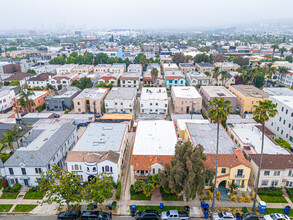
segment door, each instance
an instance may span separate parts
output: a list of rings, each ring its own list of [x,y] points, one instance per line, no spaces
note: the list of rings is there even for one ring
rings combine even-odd
[[[28,183],[28,179],[24,179],[24,183],[27,187],[29,184]]]
[[[189,106],[187,106],[186,111],[187,115],[189,112]]]

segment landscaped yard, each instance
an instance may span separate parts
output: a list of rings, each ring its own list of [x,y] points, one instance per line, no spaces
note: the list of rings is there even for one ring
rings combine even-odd
[[[20,192],[3,192],[3,193],[0,198],[1,199],[16,199],[19,193]]]
[[[265,214],[278,213],[284,214],[284,209],[277,209],[271,208],[267,208]],[[291,217],[293,217],[293,212],[291,211],[288,216]]]
[[[131,200],[151,200],[151,197],[145,197],[147,196],[143,193],[136,193],[138,194],[131,195]]]
[[[277,196],[263,195],[259,195],[259,197],[260,197],[262,201],[264,201],[268,203],[287,203],[287,200],[282,196]]]
[[[29,212],[33,210],[33,209],[37,207],[37,205],[16,205],[15,210],[14,208],[13,212]]]
[[[164,208],[162,209],[158,206],[136,206],[136,211],[143,211],[147,209],[153,209],[158,211],[159,213],[170,210],[174,210],[185,211],[185,207],[183,206],[164,206]],[[130,205],[130,213],[132,209]]]
[[[173,193],[169,194],[165,193],[163,189],[161,188],[160,187],[160,192],[162,196],[162,199],[165,201],[183,201],[183,197],[179,197],[178,199],[178,196],[175,194],[171,194]]]
[[[0,207],[0,212],[8,212],[11,208],[13,205],[11,204],[1,204]]]
[[[44,195],[45,197],[46,192],[34,191],[31,189],[30,188],[26,194],[25,193],[24,199],[34,199],[39,200],[43,199]]]
[[[243,214],[245,213],[242,213],[242,207],[216,207],[215,212],[222,212],[220,211],[232,212],[234,214],[238,213]],[[265,214],[260,214],[258,211],[258,207],[257,210],[256,214],[261,217],[268,214],[275,213],[279,213],[284,214],[284,209],[279,209],[267,208]],[[248,212],[250,213],[252,212],[251,207],[248,207]],[[293,217],[293,212],[290,212],[289,217]]]

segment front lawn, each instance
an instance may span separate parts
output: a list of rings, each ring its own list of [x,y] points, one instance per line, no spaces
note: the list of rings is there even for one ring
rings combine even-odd
[[[161,186],[160,190],[161,196],[162,194],[162,199],[165,201],[183,201],[183,197],[179,197],[175,194],[170,193],[170,194],[164,192],[164,191]]]
[[[131,200],[151,200],[151,197],[145,197],[147,196],[143,193],[136,193],[138,194],[131,195]]]
[[[268,203],[287,203],[287,200],[282,196],[277,196],[263,195],[259,195],[259,197],[260,197],[262,201],[264,201]]]
[[[25,193],[24,199],[31,199],[42,200],[46,193],[47,192],[34,191],[31,189],[30,188],[26,194]]]
[[[1,199],[16,199],[19,193],[20,192],[3,192],[0,198]]]
[[[265,214],[278,213],[284,214],[284,209],[269,208],[266,208]],[[293,217],[293,212],[292,211],[286,216]]]
[[[160,213],[165,211],[172,210],[185,211],[185,207],[183,206],[164,206],[164,208],[162,209],[158,206],[136,206],[136,211],[143,211],[147,209],[151,209],[156,210]],[[132,211],[132,207],[130,205],[130,212]]]
[[[11,204],[1,204],[0,207],[0,212],[8,212],[11,208],[13,205]]]
[[[15,210],[14,208],[13,212],[29,212],[33,210],[33,209],[37,207],[37,205],[16,205]]]
[[[216,207],[215,212],[231,212],[235,215],[236,213],[245,214],[242,211],[242,207]],[[275,213],[279,213],[284,214],[284,209],[278,209],[270,208],[266,208],[265,214],[262,214],[258,212],[258,208],[256,208],[256,213],[259,217],[263,217],[265,215]],[[247,207],[249,213],[251,213],[252,212],[251,207]],[[290,217],[293,217],[293,213],[292,210],[288,216]]]

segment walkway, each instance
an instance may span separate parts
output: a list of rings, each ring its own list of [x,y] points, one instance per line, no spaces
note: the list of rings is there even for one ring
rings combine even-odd
[[[151,196],[151,201],[162,201],[162,196],[160,192],[160,188],[158,187],[156,188],[155,188]]]

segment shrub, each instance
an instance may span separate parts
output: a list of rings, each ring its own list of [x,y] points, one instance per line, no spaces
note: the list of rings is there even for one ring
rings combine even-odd
[[[241,197],[240,199],[239,197],[238,202],[240,202],[241,204],[242,201]]]
[[[147,196],[145,197],[150,197],[152,193],[155,188],[153,184],[149,183],[147,184],[145,184],[143,188],[143,193]]]
[[[251,198],[249,196],[245,196],[242,200],[244,201],[242,202],[249,202],[249,198]]]
[[[269,188],[260,188],[257,193],[260,195],[276,196],[282,196],[283,194],[282,190],[280,189],[282,188],[271,187]]]
[[[32,187],[31,190],[31,191],[36,192],[40,191],[40,187],[38,186],[34,186],[36,187]]]
[[[231,197],[231,201],[236,202],[236,195],[234,195]]]
[[[247,207],[243,207],[242,210],[243,213],[247,213],[248,211]]]
[[[136,193],[141,192],[144,190],[145,182],[142,180],[136,180],[133,186],[134,189]]]
[[[250,196],[254,195],[253,194],[252,190],[250,193]]]
[[[242,197],[246,197],[246,194],[244,193],[242,193]]]
[[[208,189],[207,194],[209,200],[213,198],[213,193],[209,190]]]
[[[68,109],[66,109],[64,113],[64,114],[68,114],[70,110]]]
[[[19,183],[17,183],[13,185],[12,188],[14,192],[18,192],[20,190],[21,186]]]
[[[43,111],[46,107],[45,108],[45,104],[39,106],[35,109],[39,112]]]
[[[116,195],[115,196],[118,201],[120,199],[121,187],[121,182],[118,182],[117,186]]]
[[[218,192],[217,191],[216,196],[220,196],[221,194],[222,193]]]
[[[217,195],[216,198],[219,202],[221,198],[220,199],[220,195]]]
[[[94,208],[94,203],[89,203],[91,204],[87,205],[87,210],[93,210]]]
[[[133,185],[131,185],[130,189],[130,193],[131,195],[135,195],[136,193],[133,187]]]
[[[4,164],[10,157],[12,155],[9,153],[2,153],[0,157],[0,158]]]
[[[2,182],[2,186],[4,189],[8,187],[8,182],[5,178]]]
[[[286,141],[282,139],[278,139],[276,138],[275,140],[279,145],[284,147],[290,150],[291,152],[292,150],[291,145]]]

